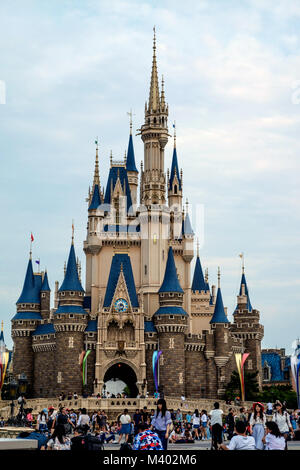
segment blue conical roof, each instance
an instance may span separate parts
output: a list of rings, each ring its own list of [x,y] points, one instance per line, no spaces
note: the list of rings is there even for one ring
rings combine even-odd
[[[242,284],[244,284],[245,288],[245,294],[247,297],[247,309],[250,311],[252,311],[252,306],[250,300],[247,284],[245,275],[243,272],[242,274],[240,288],[239,294],[241,297],[242,293]]]
[[[177,275],[172,247],[169,247],[168,256],[164,278],[163,282],[158,292],[177,292],[184,293],[184,292],[180,285]]]
[[[29,259],[26,273],[22,292],[17,302],[17,304],[24,303],[35,303],[39,304],[40,302],[39,294],[39,290],[36,285],[35,280],[34,273],[33,275],[32,261],[33,260]]]
[[[176,170],[176,174],[179,184],[179,190],[181,190],[181,182],[178,164],[177,154],[176,147],[174,147],[173,152],[172,162],[171,169],[170,177],[169,182],[169,188],[172,189],[173,181],[175,176],[175,172]]]
[[[41,291],[49,291],[51,290],[49,286],[48,279],[47,271],[46,270],[43,281],[41,288]]]
[[[93,194],[92,198],[91,203],[88,209],[89,211],[92,210],[96,210],[101,204],[101,198],[98,184],[94,185]]]
[[[209,290],[208,285],[205,281],[204,278],[200,260],[199,256],[197,256],[197,258],[194,273],[192,285],[192,290],[193,292],[198,291],[205,291]]]
[[[129,139],[127,156],[126,165],[126,170],[129,171],[133,171],[138,172],[137,168],[136,168],[134,151],[132,135],[130,133]]]
[[[74,246],[72,242],[69,255],[66,272],[64,280],[59,290],[60,292],[63,291],[79,291],[84,292],[84,290],[79,279],[77,267]]]
[[[191,223],[190,218],[188,213],[187,213],[185,218],[182,223],[182,234],[185,235],[192,235],[194,234]]]
[[[216,301],[214,313],[210,323],[229,323],[229,322],[225,313],[222,297],[221,290],[222,289],[218,288]]]

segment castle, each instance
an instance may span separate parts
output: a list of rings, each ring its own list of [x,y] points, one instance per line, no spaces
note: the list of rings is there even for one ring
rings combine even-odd
[[[219,273],[217,289],[209,286],[207,271],[203,274],[198,248],[194,272],[191,280],[191,262],[194,256],[194,235],[188,211],[183,207],[183,172],[179,170],[175,134],[171,170],[165,173],[164,152],[168,139],[168,106],[166,102],[163,81],[159,85],[156,55],[156,41],[154,32],[152,69],[149,98],[145,105],[145,120],[139,131],[144,147],[144,158],[139,174],[135,161],[131,121],[128,150],[123,161],[114,161],[111,156],[109,173],[105,191],[100,184],[99,160],[97,143],[93,185],[89,191],[87,235],[84,245],[86,260],[85,290],[82,286],[79,262],[76,258],[73,236],[62,285],[55,284],[54,308],[50,308],[50,290],[47,272],[34,273],[30,254],[23,289],[17,303],[17,314],[12,318],[13,356],[13,375],[26,373],[32,397],[51,397],[71,391],[83,393],[83,380],[80,360],[84,351],[88,351],[85,391],[89,393],[101,393],[107,382],[119,378],[129,386],[131,396],[154,391],[152,357],[155,350],[162,350],[159,365],[159,383],[166,396],[182,396],[197,398],[221,398],[232,373],[236,368],[234,353],[249,352],[245,370],[259,371],[259,383],[261,387],[261,343],[263,332],[259,312],[252,308],[243,268],[233,323],[229,322],[222,298]]]

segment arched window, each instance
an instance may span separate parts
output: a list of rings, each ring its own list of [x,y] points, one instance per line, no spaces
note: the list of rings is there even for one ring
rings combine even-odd
[[[174,185],[174,194],[177,194],[177,185]]]

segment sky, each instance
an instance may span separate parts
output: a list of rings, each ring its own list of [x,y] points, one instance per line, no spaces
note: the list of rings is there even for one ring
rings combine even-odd
[[[300,160],[300,3],[296,0],[227,0],[146,1],[122,0],[53,0],[49,2],[12,0],[0,4],[0,179],[2,227],[0,233],[0,319],[4,319],[4,332],[7,345],[12,346],[10,325],[22,287],[29,254],[30,233],[34,233],[33,260],[40,258],[42,269],[47,268],[52,291],[56,280],[63,281],[63,266],[70,248],[72,218],[75,225],[75,248],[84,268],[83,240],[86,236],[88,186],[92,183],[95,153],[94,138],[99,137],[100,176],[102,185],[106,185],[111,149],[115,159],[122,159],[128,143],[129,122],[127,113],[132,107],[134,130],[143,124],[144,103],[148,99],[152,57],[153,25],[156,25],[158,72],[164,75],[166,100],[169,104],[169,123],[176,119],[178,161],[183,170],[184,198],[188,198],[193,223],[201,242],[200,256],[203,268],[208,267],[210,284],[216,283],[217,267],[221,267],[221,283],[224,303],[232,320],[241,276],[241,251],[245,256],[246,275],[252,306],[260,311],[265,333],[262,346],[268,348],[282,347],[290,354],[292,342],[300,335],[299,309],[300,297]],[[139,136],[133,136],[138,169],[143,156],[143,146]],[[165,166],[170,168],[172,152],[172,138],[165,150]],[[198,205],[204,208],[203,226],[199,226],[195,213]]]

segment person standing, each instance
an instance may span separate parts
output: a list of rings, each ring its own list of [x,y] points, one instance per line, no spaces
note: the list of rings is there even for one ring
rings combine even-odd
[[[201,430],[202,438],[203,440],[207,439],[207,425],[208,419],[206,410],[202,410],[201,415]]]
[[[229,412],[226,418],[227,431],[228,435],[228,440],[231,440],[232,437],[234,432],[234,425],[235,423],[233,409],[231,408],[230,407]]]
[[[195,436],[195,440],[198,440],[199,438],[200,420],[200,415],[198,409],[195,409],[195,410],[192,416],[192,420],[193,428]]]
[[[286,444],[285,448],[287,451],[287,441],[290,431],[293,437],[294,435],[294,431],[291,424],[290,419],[288,412],[284,409],[282,404],[280,402],[276,402],[275,407],[276,410],[273,415],[272,421],[276,423],[278,426],[280,432],[283,436],[285,438]]]
[[[47,420],[47,415],[43,409],[39,414],[37,418],[37,423],[38,429],[40,432],[44,432],[48,431]]]
[[[171,413],[167,409],[166,401],[161,398],[157,402],[157,409],[154,418],[153,417],[151,428],[154,428],[163,446],[163,450],[167,450],[168,441],[170,430],[170,426],[172,423],[171,417]]]
[[[134,426],[134,434],[136,435],[138,432],[138,427],[139,425],[142,421],[142,416],[139,410],[140,409],[136,409],[136,411],[133,416]]]
[[[253,412],[251,415],[249,425],[250,423],[250,434],[254,436],[255,441],[256,449],[263,450],[264,445],[262,441],[265,434],[266,416],[264,412],[264,406],[259,402],[255,402],[253,405]]]
[[[131,431],[131,418],[128,412],[128,409],[124,409],[124,411],[120,418],[121,427],[119,439],[118,443],[120,444],[121,440],[123,435],[125,435],[125,442],[127,443],[129,435]]]
[[[85,408],[82,408],[81,413],[77,422],[77,427],[81,427],[83,429],[84,433],[87,433],[90,427],[90,418]]]
[[[223,412],[219,407],[219,403],[215,401],[214,405],[214,409],[209,412],[209,413],[211,420],[212,434],[211,432],[212,441],[211,445],[211,449],[218,450],[218,445],[222,444],[222,431],[223,427],[222,418]]]
[[[273,411],[273,406],[272,402],[269,401],[267,404],[267,409],[266,414],[268,415],[272,415]]]

